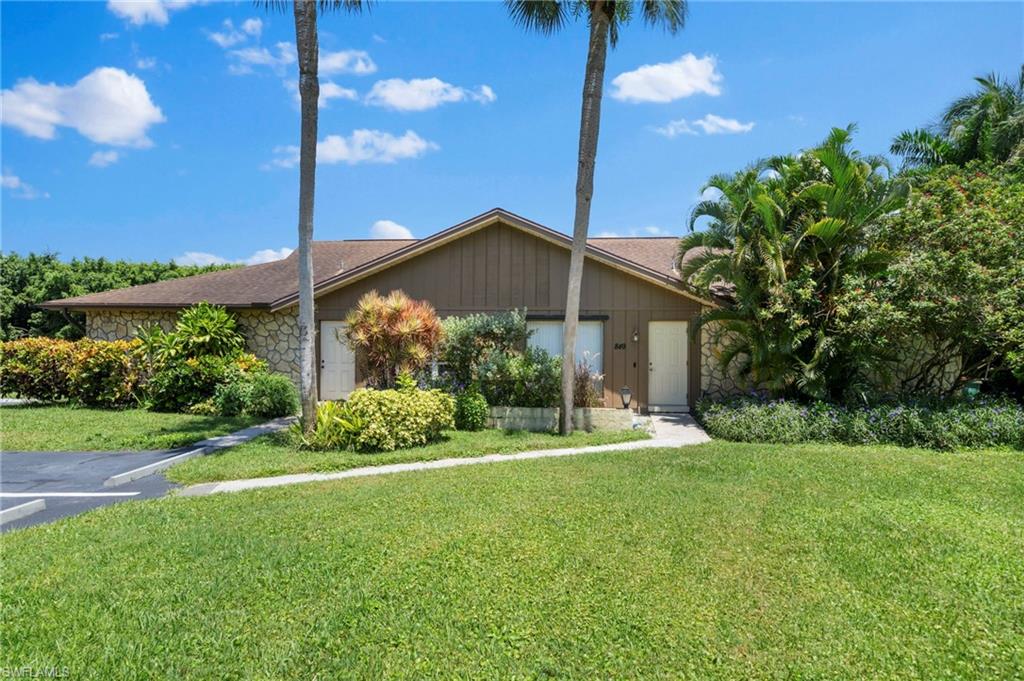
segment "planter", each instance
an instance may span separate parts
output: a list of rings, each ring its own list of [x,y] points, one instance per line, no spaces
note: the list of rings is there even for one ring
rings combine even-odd
[[[524,430],[534,432],[557,432],[560,408],[490,407],[487,427],[508,430]],[[633,413],[626,409],[598,408],[576,408],[574,412],[574,427],[580,430],[591,431],[630,430],[633,426]]]

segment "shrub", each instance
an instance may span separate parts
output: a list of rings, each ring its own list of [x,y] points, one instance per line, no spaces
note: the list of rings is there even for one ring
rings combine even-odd
[[[476,381],[479,367],[487,361],[492,354],[516,354],[525,347],[528,335],[525,314],[517,310],[493,314],[476,314],[460,317],[449,317],[443,321],[444,336],[438,357],[444,365],[449,378],[455,388],[460,390]]]
[[[302,449],[319,450],[344,450],[355,449],[357,439],[365,427],[365,421],[359,416],[345,403],[328,401],[318,404],[315,425],[311,432],[306,433],[301,424],[297,422],[292,425],[291,432],[299,442]]]
[[[577,363],[574,375],[574,382],[573,399],[574,407],[581,408],[589,408],[602,406],[604,402],[602,391],[599,386],[603,383],[604,375],[593,371],[590,364],[591,358],[586,352],[583,359]]]
[[[775,443],[815,442],[835,442],[855,445],[884,444],[945,450],[999,446],[1024,447],[1024,406],[1009,400],[982,398],[967,400],[931,398],[848,407],[821,402],[806,405],[793,401],[777,400],[767,401],[746,397],[721,402],[701,401],[697,404],[698,416],[711,436],[734,441]]]
[[[236,381],[249,374],[253,366],[260,370],[265,365],[254,357],[245,354],[234,357],[205,356],[165,362],[162,367],[156,370],[146,383],[144,390],[149,407],[157,411],[183,411],[192,405],[213,397],[219,385]]]
[[[549,355],[546,351],[535,348],[528,348],[521,354],[493,354],[479,368],[479,378],[480,390],[490,405],[521,407],[555,407],[559,405],[561,390],[561,358]]]
[[[85,339],[75,342],[75,357],[70,376],[72,398],[85,405],[109,408],[124,407],[137,402],[136,390],[141,377],[138,355],[140,343],[136,340],[103,341]]]
[[[250,398],[252,390],[252,383],[246,380],[237,380],[217,386],[212,400],[212,404],[217,414],[224,416],[240,416],[250,408]]]
[[[71,373],[75,359],[75,344],[68,341],[38,337],[5,342],[0,349],[0,390],[5,395],[15,395],[23,398],[53,401],[68,399],[71,393]]]
[[[467,431],[479,431],[486,427],[489,411],[488,404],[485,397],[475,390],[468,390],[459,394],[455,398],[455,426],[458,430]]]
[[[251,377],[247,413],[263,418],[276,418],[295,414],[299,408],[299,398],[296,388],[290,379],[282,374],[272,373],[259,373]]]
[[[380,387],[393,387],[398,374],[403,371],[415,372],[423,368],[432,356],[443,332],[433,307],[425,301],[414,301],[401,291],[393,291],[385,298],[375,290],[363,296],[346,318],[346,336],[350,346],[367,368],[369,384]]]
[[[454,428],[455,399],[439,390],[388,390],[358,389],[351,394],[346,404],[351,414],[364,422],[364,426],[354,439],[353,448],[359,451],[388,451],[422,445],[439,440],[444,430]]]

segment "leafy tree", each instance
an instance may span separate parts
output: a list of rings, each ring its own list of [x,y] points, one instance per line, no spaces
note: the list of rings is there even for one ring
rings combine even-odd
[[[932,168],[946,164],[963,165],[973,160],[1003,162],[1009,159],[1024,157],[1024,66],[1022,66],[1016,83],[1001,79],[996,74],[975,78],[978,87],[976,91],[955,100],[943,113],[939,123],[931,127],[902,132],[893,140],[890,153],[902,157],[906,166]]]
[[[868,244],[867,234],[879,221],[905,203],[909,188],[905,181],[889,179],[885,159],[862,155],[850,148],[854,127],[833,130],[823,143],[799,155],[771,158],[732,176],[714,176],[705,188],[717,190],[717,197],[698,203],[690,217],[691,231],[700,218],[711,218],[707,231],[693,231],[679,243],[677,262],[681,275],[695,286],[712,294],[721,283],[729,284],[732,303],[700,316],[693,333],[709,322],[717,322],[726,333],[721,363],[752,383],[778,394],[802,393],[816,397],[838,397],[837,391],[863,382],[872,360],[836,331],[839,298],[847,277],[881,272],[891,255]]]
[[[298,241],[298,292],[299,296],[298,319],[300,350],[300,394],[302,421],[308,433],[316,426],[317,412],[317,395],[315,359],[315,335],[312,251],[318,123],[319,88],[318,65],[319,53],[317,19],[320,12],[342,10],[356,14],[369,4],[369,0],[294,0],[290,3],[283,0],[257,0],[256,4],[274,8],[284,8],[290,4],[293,11],[299,73],[300,115]]]
[[[135,262],[91,258],[73,259],[69,262],[61,261],[56,253],[20,255],[11,252],[0,255],[0,340],[39,335],[73,339],[83,337],[85,330],[85,317],[80,313],[44,310],[35,307],[42,302],[155,282],[223,269],[231,266],[184,266],[169,262]]]
[[[872,236],[874,247],[900,253],[880,276],[851,278],[839,301],[841,333],[863,339],[877,355],[898,359],[903,349],[925,342],[930,350],[925,359],[894,377],[896,391],[938,391],[943,373],[949,365],[959,369],[955,387],[974,378],[1000,382],[1002,373],[1011,373],[1024,385],[1024,251],[1021,247],[1024,225],[1024,159],[1001,166],[987,167],[977,161],[962,168],[948,166],[933,171],[920,185],[906,208],[882,221]]]
[[[644,22],[650,25],[661,25],[673,34],[683,26],[687,8],[686,0],[588,0],[506,0],[506,7],[513,20],[525,28],[551,34],[561,29],[572,19],[584,17],[589,24],[589,40],[583,87],[581,121],[580,127],[574,223],[563,337],[562,400],[560,431],[565,434],[572,431],[573,386],[575,375],[575,348],[583,267],[589,224],[606,58],[608,45],[616,46],[621,28],[630,22],[637,10],[641,13]]]
[[[432,306],[423,301],[414,301],[401,291],[393,291],[385,298],[376,291],[371,291],[363,296],[346,318],[346,336],[348,343],[366,365],[371,383],[377,387],[388,388],[394,387],[401,372],[415,372],[423,368],[432,356],[442,337],[442,327]]]

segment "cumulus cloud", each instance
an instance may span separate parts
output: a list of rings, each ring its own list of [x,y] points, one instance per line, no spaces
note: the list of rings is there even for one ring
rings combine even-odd
[[[406,227],[400,224],[390,220],[378,220],[370,227],[370,238],[375,239],[413,239],[414,237],[411,231]]]
[[[0,91],[0,103],[4,124],[17,128],[27,135],[44,139],[54,139],[57,126],[70,127],[94,142],[116,146],[149,147],[152,143],[146,134],[150,126],[165,120],[160,108],[153,103],[143,80],[118,68],[102,67],[96,69],[72,85],[43,84],[32,78],[19,80],[13,88]]]
[[[236,61],[229,66],[229,72],[238,75],[252,74],[254,66],[266,66],[279,73],[283,73],[284,67],[296,61],[295,47],[293,43],[282,41],[275,44],[276,54],[264,47],[248,47],[230,51],[229,55]]]
[[[331,52],[321,50],[319,54],[318,67],[320,74],[325,75],[346,74],[365,75],[377,72],[377,67],[366,51],[358,50],[346,50]]]
[[[399,160],[416,158],[440,147],[436,143],[426,140],[410,130],[399,136],[377,130],[359,129],[354,131],[347,137],[336,135],[329,135],[317,144],[317,162],[326,165],[342,163],[353,165],[364,163],[393,163]],[[276,147],[274,151],[277,157],[270,163],[275,166],[289,168],[296,166],[299,161],[299,148],[293,145]]]
[[[111,165],[117,162],[120,157],[119,152],[112,150],[108,150],[104,151],[97,151],[92,154],[88,161],[88,165],[95,167],[103,168]]]
[[[225,49],[246,41],[250,37],[258,38],[261,34],[262,30],[262,21],[258,18],[251,18],[244,21],[240,27],[236,28],[230,18],[225,20],[222,25],[222,30],[213,32],[207,32],[208,39]]]
[[[49,194],[41,191],[23,181],[17,176],[8,172],[4,172],[0,177],[0,186],[4,189],[9,190],[12,197],[29,200],[44,198],[49,198]]]
[[[690,121],[683,119],[671,121],[663,127],[654,128],[655,132],[670,138],[673,138],[682,134],[699,135],[698,127],[705,135],[724,134],[740,134],[750,132],[755,126],[754,122],[742,122],[736,119],[725,118],[712,114],[707,114],[703,118]]]
[[[211,265],[234,264],[253,265],[271,262],[287,258],[294,250],[290,248],[283,247],[279,249],[263,249],[257,251],[247,258],[233,260],[211,253],[195,251],[187,251],[182,255],[173,258],[174,262],[180,265],[195,265],[202,266]]]
[[[470,100],[486,104],[496,100],[496,96],[491,87],[484,85],[475,90],[471,90],[450,84],[435,78],[405,80],[397,78],[382,80],[375,83],[365,99],[368,104],[404,111],[421,111],[435,108],[445,103],[458,102]]]
[[[318,103],[319,108],[327,108],[331,100],[336,99],[349,100],[353,101],[358,100],[359,96],[356,90],[350,88],[346,88],[331,81],[320,82],[320,89]],[[297,105],[301,103],[301,99],[297,81],[293,80],[287,80],[283,82],[287,90],[293,94],[294,100]]]
[[[139,26],[150,23],[162,26],[169,22],[171,12],[183,9],[199,2],[199,0],[108,0],[107,7],[109,11],[133,25]]]
[[[672,62],[644,65],[632,71],[625,72],[612,79],[612,97],[619,100],[633,102],[652,102],[665,103],[700,93],[716,97],[721,93],[720,84],[723,78],[722,74],[718,71],[715,57],[707,56],[699,58],[690,52]]]

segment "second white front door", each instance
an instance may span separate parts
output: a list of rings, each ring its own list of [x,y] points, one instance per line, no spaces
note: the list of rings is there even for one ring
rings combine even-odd
[[[322,321],[320,327],[320,382],[319,399],[324,400],[346,399],[355,388],[355,357],[344,337],[346,326],[343,322],[331,321]]]
[[[649,325],[648,341],[649,373],[648,403],[652,409],[673,410],[688,407],[688,323],[684,321],[651,321]]]

